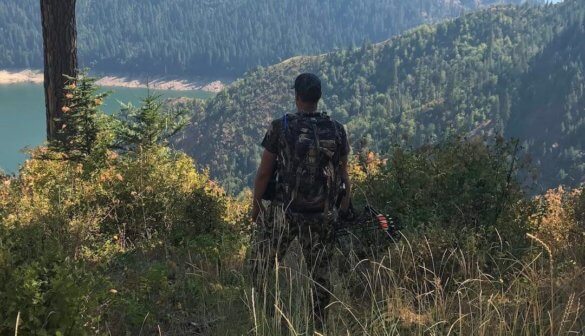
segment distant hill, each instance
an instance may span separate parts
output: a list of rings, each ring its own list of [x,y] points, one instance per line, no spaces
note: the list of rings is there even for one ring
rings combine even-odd
[[[258,145],[271,118],[293,111],[293,93],[289,88],[295,76],[302,71],[316,72],[323,78],[325,92],[324,109],[346,124],[355,148],[367,147],[383,154],[394,144],[419,145],[436,142],[453,134],[481,135],[498,133],[521,138],[541,171],[541,181],[543,188],[564,183],[574,185],[582,180],[585,172],[583,146],[585,135],[584,25],[585,15],[585,0],[566,0],[563,4],[542,6],[498,7],[466,15],[458,19],[435,25],[425,25],[385,42],[313,57],[298,57],[270,67],[256,70],[236,82],[209,103],[204,116],[196,118],[180,144],[202,163],[210,166],[214,176],[226,181],[226,185],[234,190],[251,183],[261,151]]]
[[[423,23],[434,22],[488,5],[503,3],[520,3],[524,0],[318,0],[78,0],[78,16],[80,55],[83,64],[101,72],[134,73],[160,75],[234,75],[259,65],[268,65],[295,55],[314,54],[361,44],[363,40],[380,41]],[[42,51],[39,0],[1,0],[0,5],[0,68],[42,68]]]
[[[560,182],[570,185],[576,185],[585,181],[585,34],[585,27],[582,16],[578,20],[570,19],[568,27],[549,43],[541,53],[531,61],[529,70],[523,76],[517,92],[518,96],[512,108],[512,115],[507,125],[505,134],[524,140],[523,145],[532,155],[536,165],[542,169],[544,185],[551,186]],[[569,15],[583,15],[577,12]]]

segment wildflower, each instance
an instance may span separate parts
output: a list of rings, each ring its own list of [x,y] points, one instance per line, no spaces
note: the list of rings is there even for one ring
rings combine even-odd
[[[110,291],[109,292],[113,294],[117,294],[119,292],[115,289],[110,289]]]
[[[63,106],[61,110],[62,110],[63,113],[67,113],[70,112],[71,109],[67,106]]]
[[[71,93],[69,93],[64,96],[68,99],[73,99],[74,97],[75,96]]]

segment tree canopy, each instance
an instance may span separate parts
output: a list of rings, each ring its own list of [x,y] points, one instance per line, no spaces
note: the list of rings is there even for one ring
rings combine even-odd
[[[195,118],[182,145],[202,163],[210,166],[214,175],[236,189],[251,182],[261,150],[258,145],[271,119],[294,111],[293,95],[289,88],[296,75],[306,71],[316,72],[324,82],[324,100],[321,107],[335,118],[346,124],[355,150],[365,147],[382,154],[388,152],[394,145],[419,146],[444,140],[456,134],[468,136],[501,134],[507,137],[519,137],[541,171],[541,183],[546,187],[563,183],[576,185],[582,180],[585,169],[582,150],[585,137],[585,91],[583,86],[585,34],[584,30],[585,2],[569,0],[561,4],[541,6],[498,7],[466,15],[458,19],[435,25],[424,25],[403,35],[379,44],[368,44],[319,56],[293,58],[275,66],[257,69],[232,85],[209,103],[204,117]]]
[[[360,44],[365,40],[380,41],[423,23],[433,22],[458,15],[462,12],[497,3],[520,3],[521,0],[442,1],[430,0],[409,1],[399,0],[209,0],[203,1],[181,0],[78,0],[78,10],[80,59],[83,65],[102,72],[188,75],[229,75],[240,74],[257,65],[269,65],[295,55],[318,53]],[[4,0],[0,5],[0,68],[25,67],[41,68],[42,64],[42,49],[37,0]]]

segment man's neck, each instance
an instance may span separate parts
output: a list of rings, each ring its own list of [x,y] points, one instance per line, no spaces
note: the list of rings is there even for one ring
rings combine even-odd
[[[297,113],[302,114],[316,114],[318,109],[317,106],[309,106],[311,107],[303,106],[297,106]]]
[[[298,104],[297,105],[297,113],[302,114],[316,114],[318,109],[318,105],[310,104],[304,104],[300,103]]]
[[[304,110],[298,109],[297,113],[299,114],[310,115],[314,114],[318,114],[317,110],[316,109],[312,110]]]

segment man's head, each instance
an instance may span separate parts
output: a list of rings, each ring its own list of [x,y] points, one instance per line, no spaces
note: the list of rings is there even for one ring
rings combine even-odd
[[[294,87],[295,91],[297,108],[301,111],[308,112],[313,112],[317,109],[318,103],[321,98],[322,94],[321,87],[321,82],[319,78],[315,75],[310,73],[303,73],[296,78]]]

